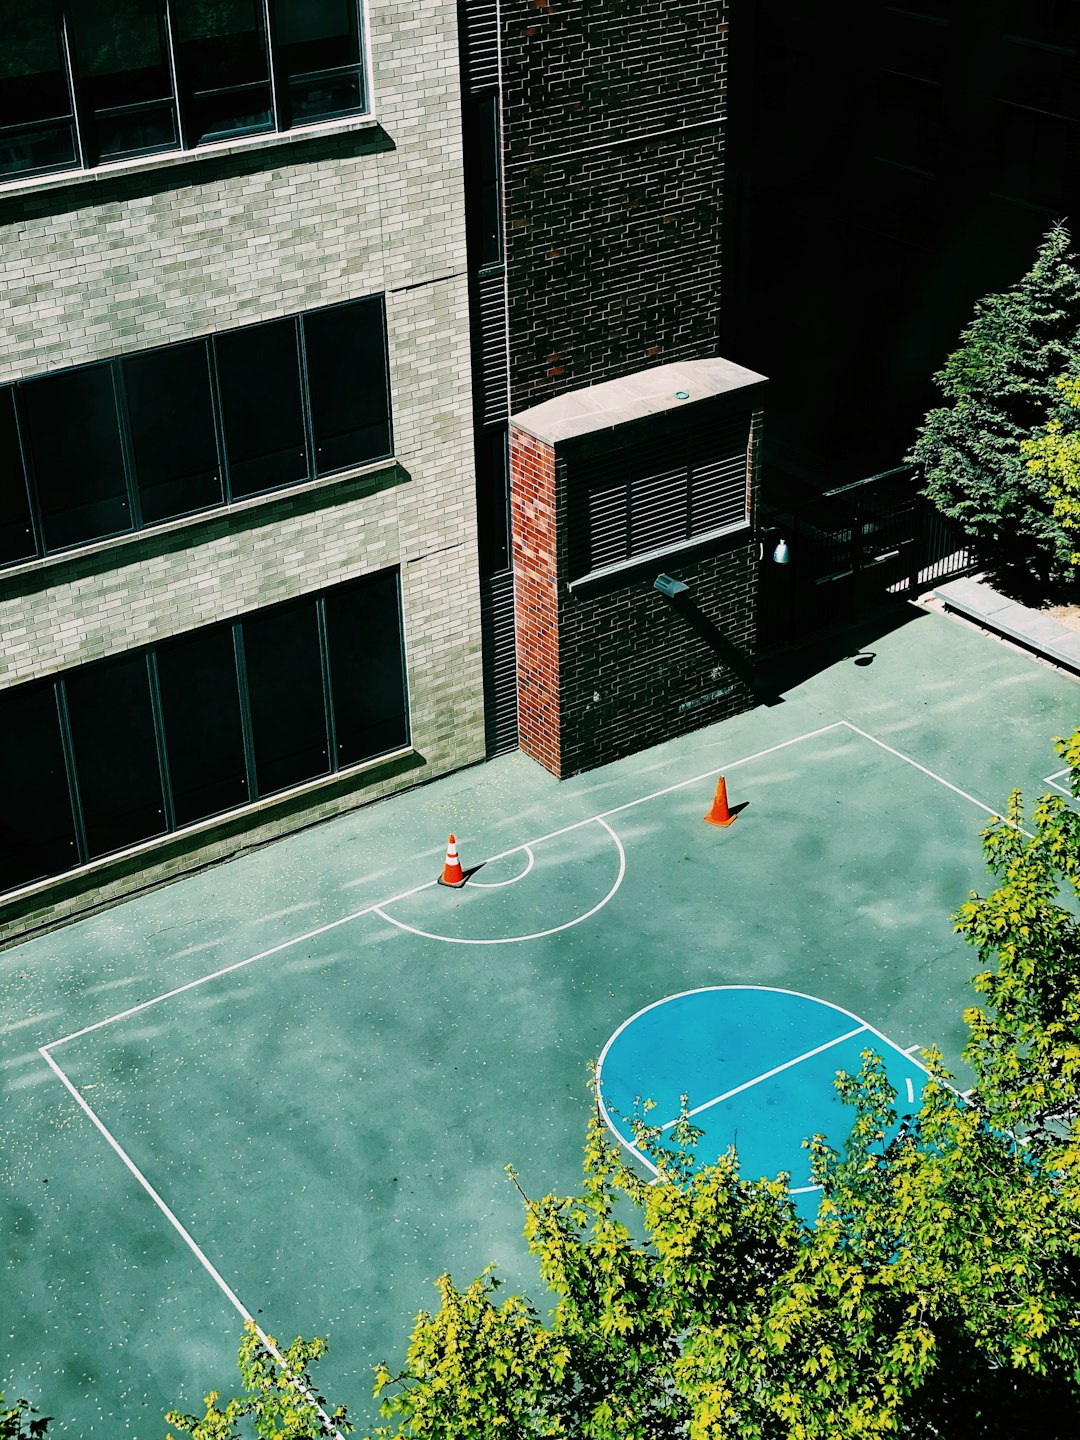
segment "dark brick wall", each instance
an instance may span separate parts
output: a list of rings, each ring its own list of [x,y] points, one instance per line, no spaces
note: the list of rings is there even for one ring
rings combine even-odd
[[[561,776],[579,773],[748,709],[755,701],[748,674],[754,645],[758,546],[744,530],[722,547],[693,558],[640,566],[617,581],[582,587],[563,597],[560,618]],[[690,585],[690,595],[671,602],[652,588],[660,569]]]
[[[639,0],[508,0],[503,9],[503,153],[509,317],[511,414],[561,393],[673,360],[713,355],[718,347],[728,4],[675,0],[661,12]]]
[[[563,779],[748,709],[756,702],[752,681],[759,568],[754,499],[748,526],[665,557],[637,561],[619,572],[570,584],[574,485],[596,449],[620,443],[609,435],[570,441],[554,449],[510,424],[511,497],[514,550],[521,748]],[[690,592],[670,601],[652,587],[661,571],[687,583]],[[753,411],[751,452],[752,496],[756,498],[762,413]],[[668,425],[665,416],[627,429],[639,439]],[[679,455],[678,429],[669,432],[673,458]]]

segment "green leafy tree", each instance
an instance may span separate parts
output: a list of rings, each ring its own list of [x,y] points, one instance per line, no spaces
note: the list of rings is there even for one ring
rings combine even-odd
[[[1080,279],[1066,228],[1058,223],[1045,236],[1032,267],[1013,289],[980,300],[959,344],[935,379],[948,403],[928,413],[908,459],[923,468],[926,494],[943,515],[958,522],[977,541],[988,559],[1018,573],[1032,573],[1043,590],[1072,578],[1071,546],[1054,513],[1044,474],[1027,466],[1021,444],[1044,428],[1058,400],[1054,382],[1080,358]]]
[[[52,1417],[40,1416],[37,1410],[24,1399],[18,1399],[13,1407],[6,1407],[2,1392],[0,1394],[0,1440],[41,1440],[47,1433]]]
[[[838,1149],[816,1136],[807,1143],[823,1199],[813,1227],[799,1222],[783,1182],[744,1180],[734,1151],[710,1166],[694,1163],[695,1131],[684,1115],[671,1146],[640,1117],[636,1132],[660,1171],[656,1184],[639,1176],[611,1142],[597,1116],[589,1124],[581,1194],[524,1199],[527,1243],[555,1300],[547,1317],[520,1296],[501,1300],[490,1270],[462,1292],[441,1276],[439,1311],[418,1317],[403,1369],[378,1368],[374,1382],[385,1422],[376,1435],[424,1440],[538,1440],[544,1436],[594,1440],[855,1440],[887,1436],[1072,1440],[1080,1428],[1080,949],[1068,889],[1080,890],[1080,819],[1063,798],[1046,797],[1035,807],[1033,836],[1024,834],[1020,796],[1013,795],[1006,814],[984,832],[985,853],[997,886],[984,898],[973,894],[954,918],[981,956],[966,1056],[979,1079],[965,1104],[934,1053],[925,1056],[932,1074],[915,1124],[898,1134],[895,1098],[879,1059],[865,1051],[861,1072],[837,1082],[854,1115],[851,1134]],[[1059,746],[1080,793],[1080,734]]]
[[[1068,375],[1058,378],[1057,385],[1060,397],[1058,411],[1048,422],[1042,433],[1022,443],[1021,449],[1029,472],[1044,486],[1051,504],[1054,519],[1073,547],[1069,557],[1071,565],[1080,567],[1080,435],[1080,375]]]
[[[352,1427],[342,1406],[328,1414],[324,1398],[316,1393],[309,1369],[326,1351],[327,1341],[297,1339],[283,1352],[272,1337],[264,1335],[253,1322],[247,1322],[237,1357],[245,1392],[219,1407],[220,1392],[212,1392],[205,1397],[205,1414],[201,1417],[176,1411],[167,1412],[166,1422],[191,1440],[232,1440],[253,1430],[259,1440],[318,1440],[351,1432]],[[250,1421],[252,1426],[240,1429],[240,1421]]]

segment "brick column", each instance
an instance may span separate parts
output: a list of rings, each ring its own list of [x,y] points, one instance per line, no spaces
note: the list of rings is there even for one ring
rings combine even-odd
[[[556,543],[555,462],[554,448],[512,425],[509,432],[511,525],[515,581],[515,620],[517,648],[519,747],[555,775],[561,774],[559,671],[559,628]]]

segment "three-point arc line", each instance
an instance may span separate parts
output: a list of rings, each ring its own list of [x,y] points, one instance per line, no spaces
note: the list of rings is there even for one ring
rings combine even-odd
[[[398,927],[420,935],[425,933],[389,916],[383,908],[435,886],[434,879],[401,892],[387,900],[360,909],[91,1024],[40,1047],[39,1053],[84,1113],[245,1321],[253,1321],[250,1313],[181,1222],[93,1110],[50,1053],[54,1049],[197,988],[373,913]],[[532,935],[491,939],[465,939],[433,935],[428,938],[459,944],[511,943],[543,938],[584,922],[603,908],[618,890],[625,873],[625,850],[607,818],[715,777],[721,770],[731,770],[840,728],[850,730],[927,775],[992,816],[1000,813],[911,758],[845,719],[836,721],[624,803],[493,855],[484,863],[488,864],[524,850],[530,859],[524,873],[499,885],[515,883],[533,868],[532,847],[597,822],[606,829],[618,848],[619,868],[615,883],[601,901],[587,912],[559,926]],[[260,1326],[255,1330],[284,1369],[284,1360]],[[322,1419],[333,1429],[330,1417],[318,1406]],[[475,882],[483,888],[497,888],[492,882]]]

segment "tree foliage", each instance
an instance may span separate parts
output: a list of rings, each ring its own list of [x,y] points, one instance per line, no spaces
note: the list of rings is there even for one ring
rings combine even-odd
[[[1059,399],[1055,382],[1080,359],[1080,279],[1066,228],[1058,223],[1045,236],[1032,267],[1011,290],[980,299],[957,347],[934,378],[947,403],[928,412],[908,459],[923,468],[926,494],[944,515],[958,522],[979,543],[987,557],[1015,570],[1032,571],[1044,588],[1072,578],[1071,548],[1048,495],[1046,474],[1027,464],[1021,446],[1045,427]]]
[[[1073,547],[1069,556],[1071,566],[1080,566],[1080,375],[1061,376],[1056,383],[1060,398],[1057,413],[1051,417],[1043,431],[1034,437],[1023,442],[1021,448],[1028,470],[1044,486],[1051,505],[1054,519]]]
[[[42,1416],[26,1399],[18,1399],[13,1406],[8,1407],[5,1403],[4,1396],[0,1392],[0,1440],[41,1440],[47,1433],[52,1417]]]
[[[526,1239],[555,1301],[546,1317],[521,1296],[501,1299],[491,1270],[463,1291],[441,1276],[438,1311],[419,1315],[402,1370],[378,1367],[375,1384],[384,1422],[375,1435],[440,1440],[782,1440],[866,1440],[870,1437],[1073,1437],[1080,1428],[1080,979],[1077,919],[1065,900],[1070,887],[1080,894],[1080,819],[1061,796],[1039,800],[1028,837],[1018,793],[986,831],[983,844],[995,886],[986,897],[971,895],[954,920],[981,957],[965,1055],[979,1079],[966,1102],[958,1096],[935,1053],[925,1055],[931,1074],[916,1123],[898,1134],[893,1094],[879,1058],[864,1051],[861,1073],[837,1080],[854,1117],[850,1137],[837,1149],[818,1136],[808,1142],[822,1200],[815,1224],[806,1227],[797,1216],[783,1182],[744,1179],[733,1151],[711,1166],[694,1163],[695,1131],[683,1114],[674,1146],[639,1118],[638,1137],[661,1173],[654,1184],[625,1161],[596,1116],[588,1128],[581,1193],[524,1199]],[[1060,749],[1080,790],[1080,733]]]
[[[237,1359],[245,1390],[220,1408],[218,1391],[205,1396],[203,1417],[174,1410],[165,1414],[167,1423],[192,1440],[232,1440],[253,1430],[259,1440],[319,1440],[352,1431],[344,1406],[327,1413],[325,1399],[316,1393],[309,1369],[325,1352],[328,1344],[324,1339],[306,1341],[298,1337],[284,1352],[271,1335],[267,1336],[250,1320],[246,1324]],[[241,1428],[241,1421],[251,1421],[250,1427]]]

